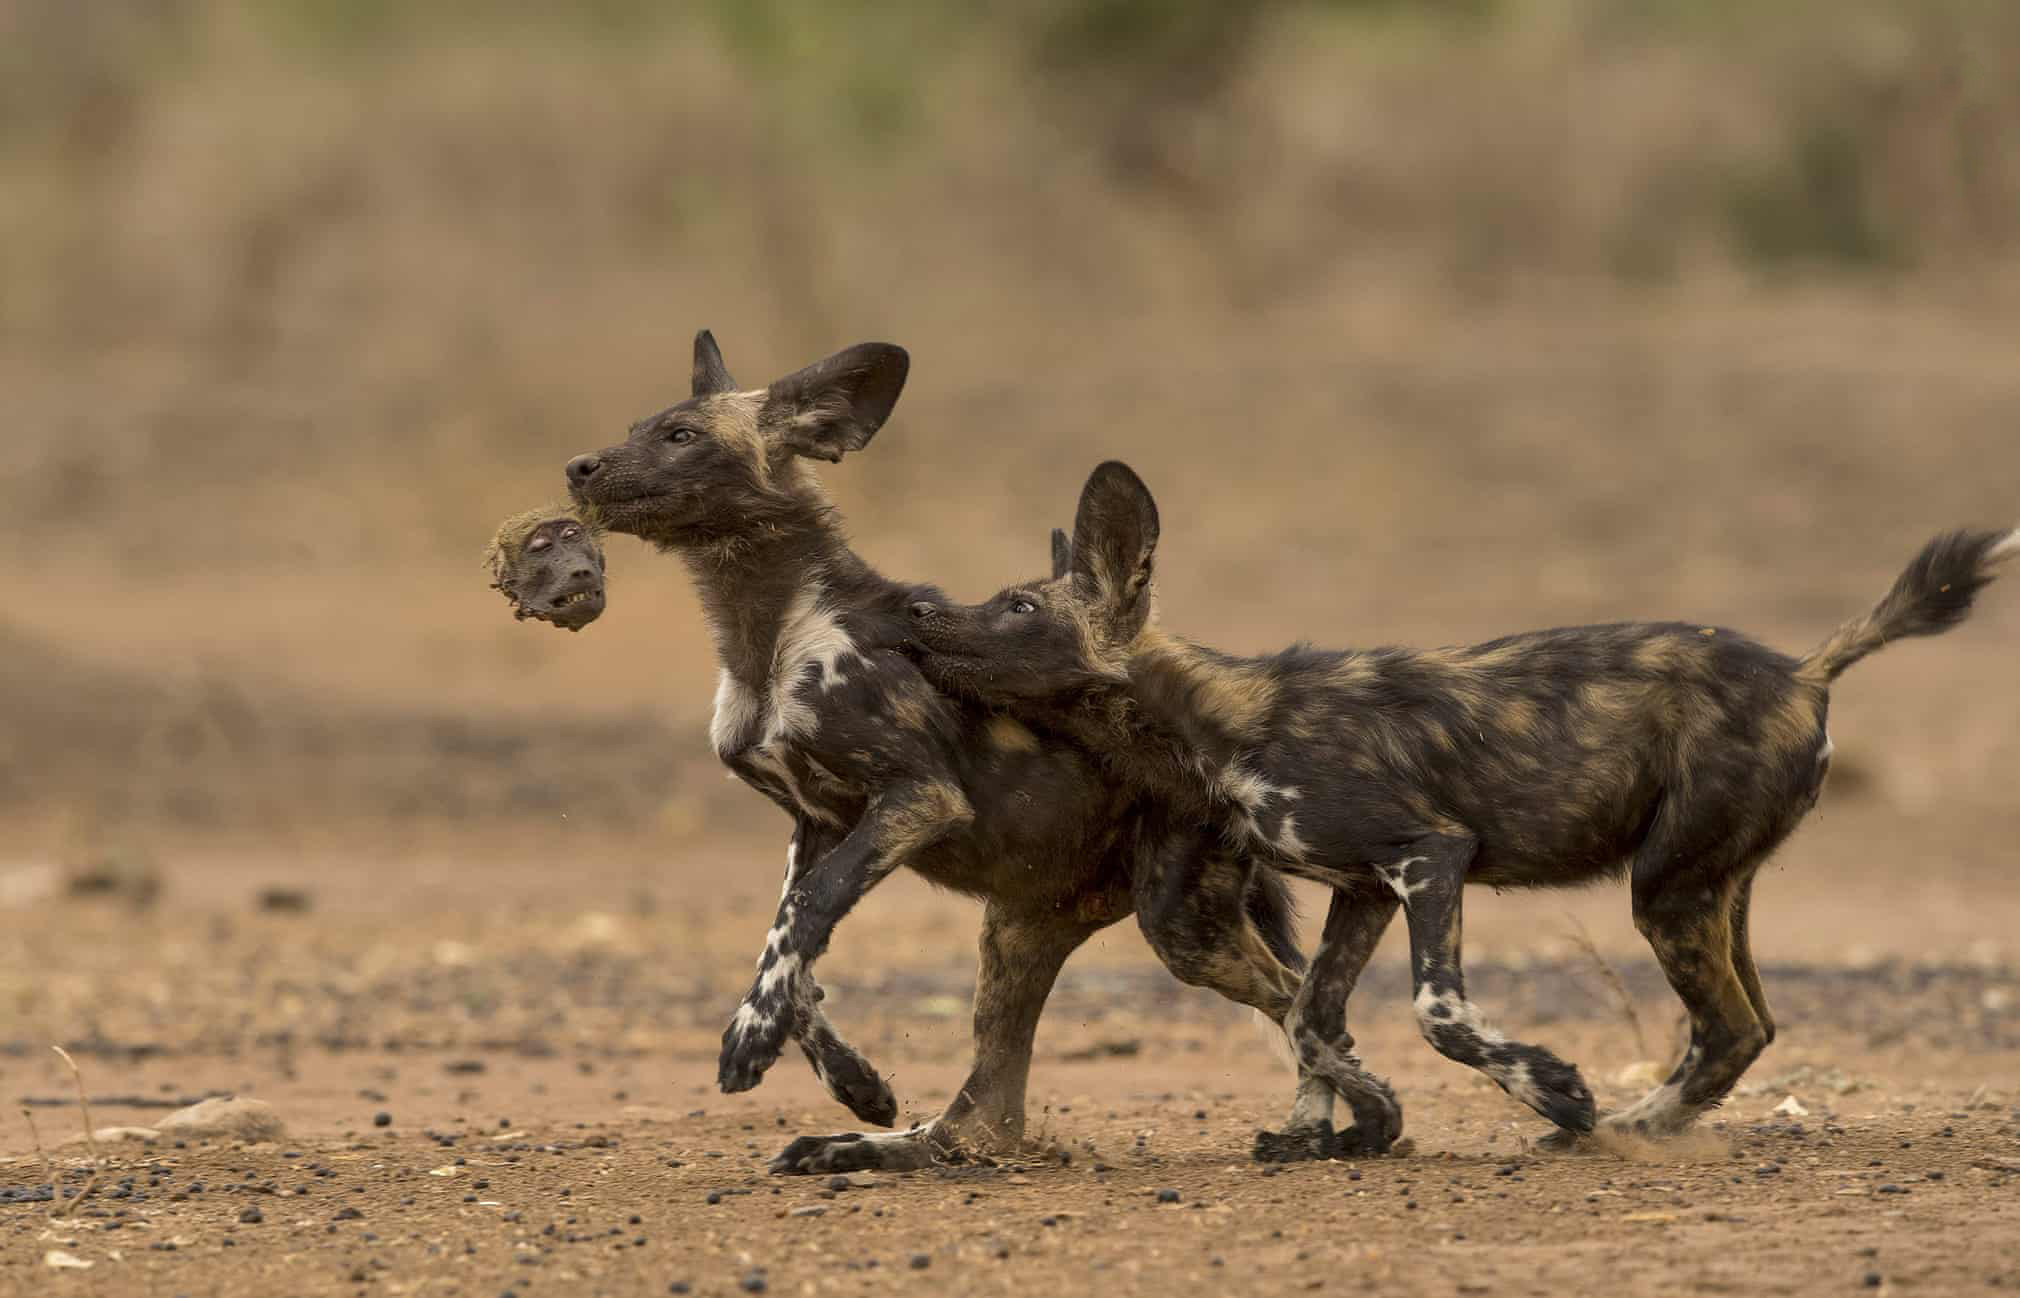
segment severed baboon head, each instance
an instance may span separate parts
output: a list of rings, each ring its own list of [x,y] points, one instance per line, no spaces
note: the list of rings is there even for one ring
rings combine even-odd
[[[512,603],[515,618],[544,621],[575,632],[594,621],[604,609],[606,581],[601,529],[591,512],[578,505],[549,505],[509,517],[501,524],[485,551],[485,562],[496,588]]]

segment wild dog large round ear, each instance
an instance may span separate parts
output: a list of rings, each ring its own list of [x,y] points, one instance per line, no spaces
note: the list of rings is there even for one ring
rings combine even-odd
[[[734,391],[735,385],[711,332],[704,328],[695,335],[693,351],[692,396],[698,397]]]
[[[1134,471],[1118,460],[1098,465],[1083,488],[1070,549],[1070,569],[1119,615],[1131,615],[1145,605],[1160,528],[1154,497]]]
[[[863,342],[774,382],[768,389],[760,423],[785,452],[838,463],[845,453],[862,450],[889,417],[903,388],[909,369],[909,353],[894,344]]]

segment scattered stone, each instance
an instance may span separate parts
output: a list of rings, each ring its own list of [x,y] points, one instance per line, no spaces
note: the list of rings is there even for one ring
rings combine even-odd
[[[791,1218],[809,1218],[818,1217],[825,1214],[828,1210],[825,1205],[815,1204],[811,1205],[804,1205],[793,1208],[786,1215]]]
[[[339,1221],[358,1220],[364,1216],[360,1210],[352,1206],[346,1206],[335,1213],[332,1220]]]
[[[160,1133],[153,1128],[138,1126],[108,1126],[96,1129],[92,1134],[92,1138],[99,1143],[106,1144],[127,1141],[136,1141],[142,1143],[153,1143],[160,1139]],[[72,1138],[64,1143],[75,1143],[83,1139],[82,1135]]]
[[[305,913],[313,909],[313,895],[305,889],[282,886],[270,886],[260,890],[256,898],[258,909],[272,913]]]
[[[61,1250],[52,1249],[45,1252],[43,1260],[45,1266],[55,1269],[88,1269],[95,1265],[93,1261],[80,1258]]]
[[[213,1138],[242,1140],[248,1142],[276,1141],[285,1137],[286,1127],[271,1106],[260,1100],[233,1096],[208,1099],[169,1114],[154,1126],[158,1135],[179,1138]]]
[[[766,1291],[768,1287],[767,1282],[763,1274],[755,1270],[744,1275],[740,1281],[740,1287],[744,1292],[753,1293],[761,1293]]]
[[[373,1125],[378,1128],[385,1128],[390,1126],[393,1120],[392,1115],[386,1111],[379,1111],[373,1115]]]
[[[916,1270],[924,1270],[931,1266],[931,1256],[926,1253],[913,1253],[909,1260],[910,1268]]]
[[[1181,1196],[1177,1190],[1169,1188],[1162,1188],[1156,1191],[1156,1201],[1161,1204],[1171,1204],[1180,1202]]]
[[[1801,1117],[1808,1116],[1809,1110],[1800,1103],[1793,1095],[1789,1095],[1771,1111],[1775,1114],[1793,1117]]]
[[[238,1221],[245,1224],[260,1224],[263,1220],[263,1214],[257,1206],[247,1206],[238,1215]]]

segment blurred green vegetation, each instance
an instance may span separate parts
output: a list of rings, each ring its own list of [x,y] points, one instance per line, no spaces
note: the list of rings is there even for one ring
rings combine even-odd
[[[252,46],[309,77],[370,90],[377,66],[459,48],[508,49],[515,58],[644,62],[704,49],[746,84],[758,127],[799,151],[898,166],[948,131],[949,84],[988,66],[1014,99],[987,106],[997,130],[1057,135],[1097,152],[1114,183],[1236,220],[1262,158],[1280,167],[1261,187],[1332,160],[1300,156],[1260,100],[1306,93],[1329,60],[1338,79],[1365,87],[1331,111],[1390,112],[1388,158],[1367,159],[1368,140],[1349,142],[1391,190],[1381,206],[1446,229],[1450,261],[1469,275],[1552,268],[1660,280],[1711,247],[1744,267],[1886,270],[2007,255],[2020,221],[2020,166],[2002,145],[2020,125],[2020,7],[2005,0],[1046,0],[1006,7],[969,0],[573,0],[13,0],[0,46],[0,148],[84,169],[117,155],[160,92],[231,73]],[[1604,210],[1567,212],[1549,185],[1599,192]],[[1364,179],[1317,176],[1306,191],[1361,190]],[[1620,105],[1584,91],[1611,80]],[[1304,130],[1325,130],[1322,104]],[[1584,155],[1585,136],[1609,137]]]

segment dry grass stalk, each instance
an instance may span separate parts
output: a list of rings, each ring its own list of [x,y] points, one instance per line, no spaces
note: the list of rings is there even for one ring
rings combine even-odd
[[[61,1046],[52,1046],[52,1050],[61,1058],[71,1072],[82,1117],[85,1138],[92,1160],[91,1172],[84,1185],[75,1195],[65,1200],[46,1153],[42,1160],[50,1170],[53,1201],[49,1214],[52,1220],[66,1219],[96,1187],[104,1169],[104,1161],[97,1144],[80,1071],[71,1056]],[[32,1134],[35,1126],[31,1116],[29,1122]],[[41,1149],[38,1135],[35,1142],[39,1153]],[[24,1117],[29,1112],[24,1108]]]

